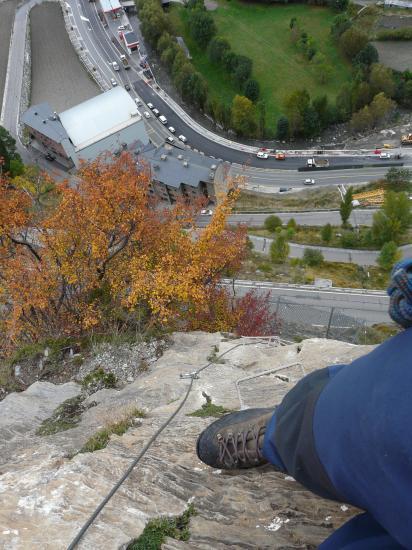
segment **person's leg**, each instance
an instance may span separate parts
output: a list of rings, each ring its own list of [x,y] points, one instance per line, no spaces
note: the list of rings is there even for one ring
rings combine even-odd
[[[371,515],[367,513],[363,513],[353,518],[344,524],[319,546],[319,550],[399,550],[403,548],[391,537],[383,527],[374,520]]]

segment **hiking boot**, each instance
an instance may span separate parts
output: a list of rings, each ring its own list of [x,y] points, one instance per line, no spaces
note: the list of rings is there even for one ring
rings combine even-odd
[[[224,469],[235,469],[257,467],[267,462],[262,453],[263,442],[266,426],[274,412],[274,408],[255,408],[228,414],[214,422],[200,434],[197,443],[197,455],[204,463],[215,468]]]

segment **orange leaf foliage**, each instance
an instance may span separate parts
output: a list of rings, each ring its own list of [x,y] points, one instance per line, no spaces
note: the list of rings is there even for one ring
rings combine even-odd
[[[245,249],[245,231],[239,228],[232,232],[226,229],[226,221],[236,194],[222,198],[207,229],[192,231],[196,207],[178,203],[172,208],[165,208],[151,200],[149,176],[147,170],[138,170],[130,155],[124,153],[120,158],[100,160],[84,166],[79,172],[77,187],[67,183],[59,184],[59,200],[53,209],[47,209],[41,217],[29,210],[28,197],[22,189],[10,189],[4,181],[0,188],[0,267],[7,314],[5,324],[8,338],[12,341],[65,334],[76,335],[95,329],[104,329],[116,322],[130,321],[143,309],[159,322],[165,324],[183,322],[188,314],[204,306],[213,287],[223,272],[234,269],[239,265]],[[23,244],[13,237],[23,234]]]

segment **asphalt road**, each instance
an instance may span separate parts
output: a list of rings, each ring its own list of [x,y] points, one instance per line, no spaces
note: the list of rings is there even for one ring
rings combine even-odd
[[[379,158],[367,158],[368,163],[373,161],[376,167],[325,171],[297,172],[293,170],[289,170],[256,168],[247,166],[232,165],[229,174],[232,178],[241,177],[247,185],[248,189],[259,191],[265,191],[269,188],[275,192],[281,187],[292,188],[304,188],[313,189],[322,185],[335,185],[342,184],[346,186],[366,184],[373,180],[376,180],[384,177],[389,168],[379,166]],[[315,186],[305,186],[304,181],[307,177],[315,180]],[[404,159],[404,168],[412,168],[412,164],[410,164],[408,159]],[[341,158],[335,158],[334,161],[341,163]],[[302,159],[300,163],[302,166]]]
[[[286,223],[290,218],[294,218],[299,225],[316,226],[322,226],[328,223],[337,226],[341,226],[341,219],[339,211],[317,211],[313,212],[301,212],[275,213],[279,217]],[[267,213],[255,213],[251,214],[234,214],[229,217],[229,223],[234,224],[242,223],[250,227],[256,227],[263,226],[265,219],[271,214]],[[361,210],[353,210],[349,221],[353,226],[362,225],[371,226],[373,215],[376,210]],[[211,217],[205,216],[199,216],[197,224],[200,228],[208,225]]]
[[[300,307],[296,309],[296,316],[302,320],[304,313],[309,308],[314,308],[324,313],[324,318],[334,307],[334,314],[338,313],[357,320],[361,320],[371,325],[377,323],[386,323],[391,322],[388,312],[389,299],[384,291],[374,291],[350,289],[318,289],[313,287],[241,280],[237,279],[235,283],[235,289],[238,296],[245,294],[252,289],[256,289],[260,292],[270,292],[270,297],[274,304],[280,303],[295,304]],[[232,284],[230,280],[223,280],[227,285]],[[315,321],[309,317],[307,322],[312,323]]]

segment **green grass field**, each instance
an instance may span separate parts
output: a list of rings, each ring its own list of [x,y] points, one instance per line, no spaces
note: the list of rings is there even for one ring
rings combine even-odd
[[[235,0],[219,0],[219,8],[211,13],[215,20],[219,35],[228,40],[234,52],[248,56],[253,60],[253,77],[259,82],[261,89],[261,99],[265,100],[267,108],[267,125],[270,130],[274,128],[278,117],[282,112],[283,98],[290,92],[300,88],[306,88],[312,97],[326,93],[331,100],[337,95],[343,83],[350,79],[350,67],[341,56],[330,37],[330,28],[334,13],[327,8],[297,4],[281,5],[252,4]],[[235,94],[240,92],[230,81],[225,71],[209,62],[206,52],[198,47],[190,36],[187,25],[187,9],[175,6],[169,12],[176,33],[183,36],[193,58],[193,63],[196,68],[208,81],[211,97],[217,97],[230,104]],[[324,54],[333,69],[333,75],[328,84],[322,85],[316,81],[313,70],[309,63],[296,49],[290,40],[289,22],[292,17],[297,17],[299,26],[315,39],[319,52]]]

